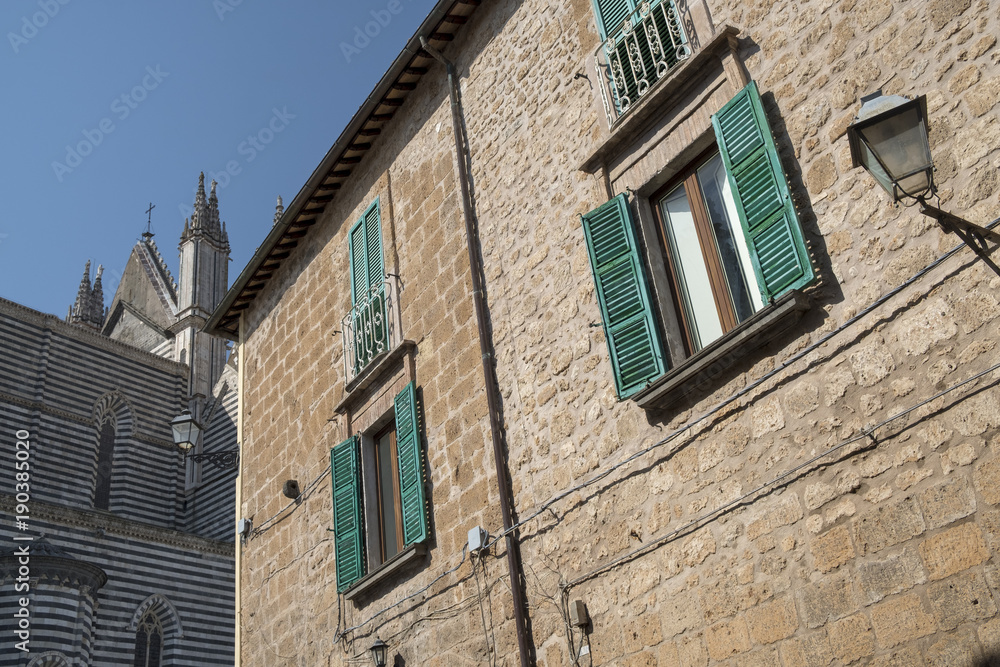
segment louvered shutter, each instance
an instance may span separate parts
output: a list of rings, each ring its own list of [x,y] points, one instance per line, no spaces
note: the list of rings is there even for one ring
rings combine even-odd
[[[365,223],[367,275],[367,287],[370,288],[382,282],[384,278],[384,269],[382,251],[382,244],[379,201],[377,198],[366,211],[363,218]]]
[[[713,125],[751,253],[751,258],[765,303],[791,290],[800,288],[812,282],[814,274],[801,228],[756,85],[753,81],[713,116]]]
[[[381,282],[384,277],[379,201],[376,199],[349,231],[349,249],[351,276],[352,303],[356,303],[371,287]]]
[[[425,471],[423,451],[420,436],[419,413],[417,407],[415,384],[411,381],[394,399],[398,459],[402,515],[401,519],[404,546],[425,541],[428,535],[428,523],[425,492]]]
[[[331,469],[336,560],[337,588],[338,592],[343,592],[364,575],[365,571],[363,552],[363,533],[361,517],[360,485],[359,447],[357,435],[352,437],[331,449]]]
[[[634,229],[625,195],[621,194],[582,217],[587,246],[595,282],[618,395],[621,400],[628,397],[665,372],[666,362],[639,253]]]
[[[602,40],[613,34],[617,34],[624,21],[635,8],[634,0],[593,0],[598,27]]]
[[[388,349],[388,336],[387,315],[385,311],[384,272],[379,201],[377,198],[349,231],[349,246],[352,304],[355,308],[353,316],[354,366],[355,376],[359,373],[377,356]]]

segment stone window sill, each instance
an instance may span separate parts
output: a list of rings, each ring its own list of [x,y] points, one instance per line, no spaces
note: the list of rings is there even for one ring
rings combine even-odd
[[[664,409],[676,403],[685,396],[710,385],[719,375],[749,354],[793,326],[809,307],[808,298],[798,291],[792,291],[695,355],[687,359],[679,366],[671,370],[631,397],[641,408],[649,410]]]
[[[407,353],[416,348],[416,343],[411,340],[403,340],[395,347],[374,360],[353,380],[347,385],[343,398],[335,407],[335,413],[340,414],[346,413],[349,407],[362,395],[366,389],[379,380],[386,370],[395,366],[398,361]]]
[[[408,565],[426,556],[427,552],[426,544],[414,544],[404,550],[359,580],[345,591],[344,595],[347,600],[353,600],[371,592],[377,586],[397,574]]]

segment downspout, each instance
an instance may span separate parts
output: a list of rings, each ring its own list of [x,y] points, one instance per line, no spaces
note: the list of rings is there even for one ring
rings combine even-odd
[[[463,112],[460,99],[460,91],[454,65],[428,43],[422,34],[419,39],[423,49],[446,67],[448,79],[459,176],[473,288],[473,297],[476,313],[490,422],[495,465],[506,546],[508,568],[511,585],[514,618],[517,632],[520,662],[522,667],[529,667],[533,662],[527,627],[526,608],[522,584],[523,580],[519,546],[514,533],[511,510],[513,506],[508,478],[504,464],[506,460],[502,441],[503,425],[500,418],[501,410],[491,337],[489,333],[487,311],[480,258],[481,254],[467,165],[467,143],[462,123]]]
[[[245,317],[241,315],[238,321],[237,370],[237,446],[240,451],[243,447],[245,404],[244,384],[245,350]],[[235,608],[234,667],[241,667],[242,611],[242,594],[241,577],[243,540],[238,535],[234,541],[235,553],[235,589],[234,604]],[[235,505],[235,516],[238,521],[242,516],[242,470],[243,456],[237,456],[237,475],[235,481],[234,499]]]

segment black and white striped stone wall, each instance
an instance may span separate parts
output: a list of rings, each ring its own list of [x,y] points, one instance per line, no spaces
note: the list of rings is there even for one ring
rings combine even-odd
[[[66,656],[69,664],[108,667],[131,664],[138,622],[146,610],[156,614],[165,631],[163,665],[233,665],[234,621],[234,474],[205,466],[201,484],[186,490],[183,458],[173,445],[168,422],[184,408],[189,374],[186,366],[1,299],[0,302],[0,554],[15,546],[14,536],[31,536],[68,555],[66,560],[106,572],[107,582],[95,592],[70,575],[55,575],[38,564],[31,574],[32,650],[28,658],[15,648],[13,579],[0,556],[0,667],[22,665],[47,652]],[[205,452],[236,447],[236,388],[234,371],[225,392],[208,400],[214,408],[204,442]],[[19,430],[30,432],[30,509],[27,531],[16,530],[14,442]],[[109,466],[98,464],[99,427],[109,418],[115,426],[114,452]],[[94,508],[95,489],[110,477],[109,509]]]

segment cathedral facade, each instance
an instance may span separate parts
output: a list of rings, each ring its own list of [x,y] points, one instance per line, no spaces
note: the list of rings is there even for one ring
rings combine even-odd
[[[227,358],[226,342],[200,332],[206,318],[227,290],[229,244],[224,225],[220,221],[214,183],[207,197],[202,175],[192,217],[186,221],[180,240],[180,275],[176,284],[150,232],[134,245],[109,308],[105,308],[100,266],[92,281],[88,262],[74,303],[65,320],[0,299],[0,431],[6,451],[0,483],[0,625],[0,666],[88,667],[233,664],[234,624],[234,471],[220,466],[218,452],[236,453],[237,361]],[[174,444],[169,423],[186,408],[203,427],[203,436],[187,457]]]

